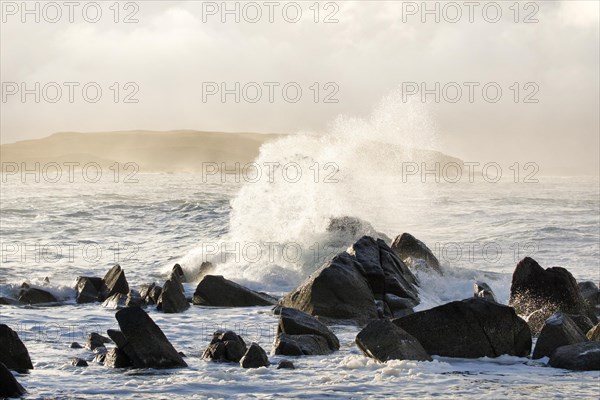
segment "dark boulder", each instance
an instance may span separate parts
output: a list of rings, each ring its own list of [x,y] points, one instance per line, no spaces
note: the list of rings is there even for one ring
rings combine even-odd
[[[52,294],[47,291],[41,289],[29,287],[22,290],[19,296],[18,301],[23,304],[27,304],[31,305],[35,304],[54,303],[58,301],[56,297]]]
[[[120,349],[115,347],[106,353],[103,359],[103,363],[105,367],[112,368],[126,368],[133,367],[133,364],[124,351]]]
[[[164,285],[160,296],[157,303],[157,309],[166,313],[178,313],[187,310],[190,306],[185,296],[181,283],[175,278],[166,281]]]
[[[324,355],[331,354],[333,351],[324,337],[319,335],[293,335],[281,334],[276,337],[273,347],[274,354],[279,355],[297,356]]]
[[[429,355],[435,355],[466,358],[495,357],[505,354],[524,357],[529,355],[532,341],[530,330],[526,322],[517,316],[513,308],[495,303],[479,298],[472,298],[461,301],[455,301],[427,310],[421,311],[392,321],[395,324],[417,339],[422,345]]]
[[[432,271],[442,274],[442,270],[439,262],[433,253],[424,243],[408,233],[403,233],[394,240],[391,247],[400,258],[403,261],[410,267]]]
[[[102,288],[104,283],[101,278],[93,277],[78,277],[76,285],[76,302],[79,304],[87,303],[96,302],[100,301]]]
[[[340,344],[338,339],[332,331],[324,324],[312,316],[300,310],[284,307],[280,311],[280,315],[277,334],[298,335],[315,335],[322,336],[326,341],[328,346],[331,350],[331,352],[339,350]]]
[[[365,325],[370,319],[403,315],[412,312],[412,306],[419,303],[417,284],[417,279],[403,262],[383,240],[365,236],[354,243],[347,251],[340,253],[327,262],[296,289],[282,299],[280,305],[300,309],[327,322],[344,320]]]
[[[474,285],[474,297],[477,297],[485,299],[493,302],[498,303],[497,299],[493,291],[487,283],[479,281],[477,281]]]
[[[217,331],[213,334],[213,338],[208,346],[203,353],[202,358],[208,360],[219,362],[233,362],[238,363],[247,351],[247,347],[243,339],[232,331]]]
[[[5,398],[19,397],[25,394],[26,390],[19,384],[10,370],[0,361],[0,397]]]
[[[551,355],[553,351],[559,347],[566,345],[579,343],[587,341],[585,336],[569,316],[560,312],[557,312],[547,319],[537,340],[535,348],[532,355],[532,359],[537,359]]]
[[[136,357],[132,359],[135,368],[153,368],[157,369],[187,367],[187,365],[166,337],[162,331],[154,322],[145,311],[138,307],[127,307],[118,311],[115,316],[119,324],[121,331],[127,340],[127,344],[123,349],[128,354],[135,354]]]
[[[600,323],[598,324],[597,324],[587,332],[586,336],[589,341],[600,341]]]
[[[90,350],[94,350],[99,347],[105,347],[105,343],[110,343],[111,341],[110,339],[99,334],[95,332],[91,333],[87,335],[87,340],[86,347]]]
[[[18,334],[5,324],[0,324],[0,362],[4,364],[9,369],[21,372],[24,372],[33,368],[33,366],[27,349],[19,337]]]
[[[596,341],[589,341],[591,342],[586,342],[562,346],[556,349],[550,356],[549,365],[555,368],[560,368],[572,370],[589,371],[596,371],[600,370],[600,342]]]
[[[292,361],[286,359],[282,359],[278,364],[277,370],[278,369],[295,369],[295,366]]]
[[[359,333],[356,337],[355,341],[359,349],[367,356],[382,362],[394,359],[405,360],[432,361],[432,360],[418,340],[388,320],[375,320],[371,322],[363,329]]]
[[[528,316],[537,311],[542,310],[540,315],[534,321],[545,320],[557,311],[561,311],[568,314],[585,315],[594,323],[598,321],[592,310],[582,296],[576,281],[570,272],[563,268],[557,267],[544,269],[532,258],[527,257],[519,262],[513,274],[510,295],[509,305],[513,306],[519,315]],[[531,328],[535,336],[540,326],[534,324]],[[529,316],[527,320],[533,320]]]
[[[72,358],[70,362],[72,366],[81,367],[86,367],[88,366],[88,362],[86,360],[79,358]]]
[[[70,348],[77,349],[83,348],[83,346],[82,346],[77,342],[72,342],[70,346]]]
[[[590,281],[585,281],[583,282],[579,282],[578,285],[583,298],[587,302],[589,306],[594,307],[598,306],[600,303],[600,292],[598,286],[594,282]]]
[[[172,269],[171,276],[177,276],[180,282],[183,283],[187,282],[186,277],[183,270],[181,266],[177,262]]]
[[[193,296],[193,304],[207,306],[230,307],[263,306],[276,305],[277,299],[263,293],[256,292],[224,278],[223,276],[209,275],[205,275],[198,285]]]
[[[142,285],[139,292],[141,298],[142,304],[147,305],[152,305],[157,304],[161,294],[162,294],[162,287],[153,283],[148,285]]]
[[[266,351],[256,343],[253,342],[243,356],[240,361],[240,366],[243,368],[252,368],[267,367],[270,365]]]
[[[296,308],[326,320],[351,320],[360,323],[365,323],[370,320],[378,317],[374,295],[365,276],[363,267],[357,260],[346,252],[342,252],[326,263],[303,283],[281,300],[280,304],[286,307]]]
[[[101,293],[101,301],[103,301],[116,293],[120,293],[126,295],[129,293],[129,286],[126,278],[125,273],[122,269],[119,264],[115,264],[106,274],[103,279],[103,285]]]

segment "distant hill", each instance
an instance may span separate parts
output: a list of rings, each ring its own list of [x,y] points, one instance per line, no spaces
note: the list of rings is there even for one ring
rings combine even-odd
[[[242,165],[255,160],[263,143],[285,136],[280,134],[209,132],[188,130],[162,131],[133,131],[100,132],[94,133],[64,132],[54,134],[45,138],[21,141],[11,144],[0,145],[0,161],[4,163],[9,162],[26,163],[28,167],[37,162],[41,163],[56,162],[60,164],[67,162],[75,162],[81,165],[94,161],[104,167],[108,167],[116,162],[123,163],[131,162],[139,165],[139,172],[197,172],[202,170],[202,162],[226,163],[229,168],[238,161]],[[431,163],[436,162],[444,163],[455,162],[462,165],[462,161],[439,152],[427,150],[409,150],[400,146],[374,142],[364,143],[365,149],[376,149],[379,154],[378,162],[382,163],[382,168],[393,167],[394,160],[410,161]],[[391,166],[386,166],[386,161],[391,162]]]
[[[281,135],[274,134],[207,132],[186,130],[164,132],[148,131],[127,131],[88,133],[68,132],[56,133],[46,138],[22,141],[11,144],[0,145],[0,158],[2,162],[24,162],[28,164],[38,162],[43,163],[52,162],[78,162],[82,164],[89,162],[96,162],[103,166],[109,166],[117,162],[124,163],[129,162],[138,163],[140,172],[192,172],[201,170],[203,162],[247,163],[253,161],[259,153],[260,146],[267,141],[275,139]]]

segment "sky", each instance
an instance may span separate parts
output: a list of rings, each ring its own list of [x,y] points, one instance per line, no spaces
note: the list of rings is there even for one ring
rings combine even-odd
[[[0,45],[2,93],[0,131],[2,144],[43,137],[59,131],[171,130],[180,129],[290,133],[326,131],[339,115],[365,117],[390,93],[401,93],[395,102],[399,108],[412,101],[424,104],[437,140],[427,145],[467,161],[534,162],[540,166],[540,174],[599,174],[599,1],[487,2],[384,2],[380,1],[266,2],[139,1],[135,2],[77,2],[71,9],[62,2],[30,2],[25,11],[21,2],[3,1]]]

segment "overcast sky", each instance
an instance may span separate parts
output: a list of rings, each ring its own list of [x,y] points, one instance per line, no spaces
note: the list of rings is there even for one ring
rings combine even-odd
[[[406,98],[421,99],[410,82],[423,83],[431,90],[440,82],[440,103],[435,103],[433,93],[427,96],[429,111],[439,139],[434,147],[465,160],[532,161],[541,165],[540,173],[597,173],[599,166],[599,1],[574,1],[521,2],[515,9],[512,1],[468,7],[462,2],[428,2],[431,9],[438,4],[441,20],[423,13],[421,2],[320,2],[318,17],[312,2],[300,2],[302,14],[296,23],[296,6],[282,3],[271,9],[262,1],[246,7],[240,2],[240,23],[231,15],[221,15],[222,2],[148,1],[121,3],[117,24],[109,2],[103,3],[100,21],[92,23],[96,13],[93,5],[83,10],[84,1],[73,10],[74,23],[69,21],[69,8],[61,6],[62,19],[52,24],[57,14],[54,8],[40,9],[40,22],[22,11],[20,2],[2,2],[1,53],[2,106],[1,121],[1,143],[46,136],[57,131],[105,131],[139,129],[165,130],[182,129],[295,133],[303,130],[322,131],[339,115],[366,116],[385,95],[404,86]],[[262,98],[254,103],[228,95],[224,104],[219,94],[206,97],[206,82],[226,83],[228,88],[256,81],[262,89]],[[37,104],[32,93],[21,99],[22,82],[31,89],[56,81],[63,90],[57,103],[48,102],[57,95],[52,84]],[[103,92],[97,104],[84,100],[81,87],[95,81]],[[287,92],[291,100],[298,85],[303,94],[296,104],[283,98],[282,87],[293,81]],[[272,104],[269,100],[269,87],[263,82],[276,82]],[[63,82],[75,82],[72,104],[69,100],[69,88]],[[473,82],[473,103],[469,102],[469,87],[463,82]],[[456,85],[462,89],[462,98],[454,104]],[[497,86],[503,91],[499,101],[492,103]],[[255,87],[248,86],[249,101],[256,96]],[[115,83],[119,84],[119,101],[114,103]],[[314,103],[315,81],[319,89],[319,101]],[[259,21],[252,24],[258,8],[263,13]],[[139,103],[124,103],[127,93]],[[501,4],[502,15],[497,18],[495,4]],[[130,14],[138,23],[122,22]],[[488,100],[481,91],[488,83]],[[326,95],[338,103],[324,103]],[[90,99],[96,93],[88,86]]]

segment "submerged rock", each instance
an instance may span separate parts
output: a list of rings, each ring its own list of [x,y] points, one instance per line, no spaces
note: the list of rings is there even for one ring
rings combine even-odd
[[[331,354],[334,351],[330,348],[326,339],[322,336],[313,334],[295,335],[281,334],[277,336],[273,345],[273,353],[277,355],[300,356],[323,355]]]
[[[193,296],[193,304],[196,305],[226,307],[266,306],[275,305],[278,300],[266,294],[253,291],[234,282],[226,279],[223,276],[205,275],[199,283]]]
[[[70,346],[70,348],[77,349],[83,348],[83,346],[82,346],[77,342],[72,342]]]
[[[573,370],[590,371],[595,371],[600,370],[600,342],[596,341],[589,342],[579,343],[559,347],[550,355],[549,365],[553,367]]]
[[[33,366],[27,349],[19,337],[18,334],[5,324],[0,324],[0,362],[4,364],[9,369],[21,372],[24,372],[33,368]]]
[[[391,248],[406,264],[417,269],[423,269],[427,271],[433,271],[442,274],[442,270],[439,262],[433,253],[424,243],[408,233],[404,233],[397,237],[392,244]]]
[[[248,349],[240,361],[240,366],[243,368],[251,368],[268,367],[270,364],[265,350],[261,348],[258,344],[253,342]]]
[[[282,359],[279,363],[277,369],[295,369],[295,366],[292,361],[286,359]]]
[[[429,355],[435,355],[466,358],[495,357],[505,354],[524,357],[529,355],[532,341],[530,330],[526,322],[517,316],[513,308],[495,303],[479,298],[472,298],[461,301],[455,301],[427,310],[421,311],[392,321],[395,324],[417,339]]]
[[[142,306],[142,301],[139,293],[131,289],[127,295],[120,293],[115,293],[106,299],[102,305],[103,307],[107,308],[116,309],[120,309],[124,307],[135,306]]]
[[[407,360],[430,361],[432,360],[418,340],[388,320],[374,320],[367,325],[356,337],[355,341],[359,349],[367,356],[383,362],[394,359],[401,360]]]
[[[72,366],[81,367],[86,367],[88,366],[88,362],[86,360],[79,358],[72,358],[70,362]]]
[[[188,367],[185,362],[168,340],[162,331],[154,322],[146,312],[138,307],[126,307],[117,312],[115,316],[118,322],[122,332],[127,342],[123,347],[119,346],[120,350],[123,350],[133,362],[133,366],[137,368],[153,368],[158,369]]]
[[[365,235],[379,238],[389,243],[392,240],[384,234],[376,231],[372,225],[366,221],[355,217],[345,216],[335,217],[330,218],[328,225],[326,229],[327,232],[341,234],[339,240],[344,240],[344,242],[354,241]]]
[[[25,394],[26,390],[18,383],[14,376],[11,372],[4,364],[5,363],[0,362],[0,397],[4,398],[19,397]]]
[[[29,287],[22,290],[19,296],[18,301],[23,304],[27,304],[31,305],[38,304],[50,303],[54,303],[58,301],[54,295],[47,291],[41,289]]]
[[[5,297],[0,297],[0,305],[20,305],[19,301],[11,298]]]
[[[213,338],[207,348],[203,353],[202,358],[208,360],[219,362],[233,362],[238,363],[247,351],[247,347],[243,339],[233,331],[217,331],[213,334]]]
[[[513,306],[519,315],[531,316],[535,312],[541,310],[540,315],[533,319],[529,316],[528,320],[539,324],[530,324],[535,336],[541,328],[539,321],[544,321],[553,314],[558,311],[570,314],[587,316],[594,323],[598,322],[596,317],[582,296],[576,281],[570,272],[563,268],[557,267],[544,269],[532,258],[527,257],[519,262],[513,274],[510,295],[509,305]]]
[[[178,313],[187,310],[190,306],[185,296],[181,282],[177,281],[178,278],[174,278],[166,281],[164,285],[160,296],[157,302],[157,309],[166,313]]]
[[[474,284],[474,297],[477,297],[485,299],[493,302],[498,303],[497,299],[494,293],[488,284],[484,282],[478,281]]]
[[[585,336],[569,316],[561,312],[557,312],[550,317],[545,323],[541,331],[532,355],[532,359],[537,359],[551,355],[553,351],[559,347],[566,345],[579,343],[587,341]]]

